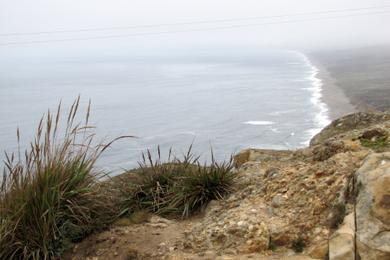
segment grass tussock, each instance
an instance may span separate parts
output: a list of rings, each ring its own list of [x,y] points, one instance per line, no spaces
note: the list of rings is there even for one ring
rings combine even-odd
[[[0,187],[0,259],[49,259],[58,258],[64,250],[68,248],[71,243],[78,241],[95,229],[103,227],[112,221],[118,210],[110,200],[107,189],[102,189],[98,181],[103,176],[101,172],[95,170],[94,166],[96,161],[102,153],[111,143],[106,145],[98,144],[94,146],[94,135],[92,129],[88,124],[89,116],[89,105],[84,123],[75,123],[79,102],[79,97],[72,105],[64,122],[61,120],[61,103],[54,115],[49,111],[41,120],[37,129],[35,139],[22,157],[19,150],[17,157],[13,154],[7,154],[5,164],[3,177]],[[18,141],[20,140],[19,130],[17,131]]]
[[[343,203],[339,202],[334,205],[332,209],[332,215],[329,221],[329,224],[332,229],[336,229],[337,228],[342,224],[347,213],[347,209],[345,203]]]
[[[200,165],[199,158],[192,153],[192,146],[190,146],[187,153],[181,159],[173,155],[170,150],[167,162],[162,162],[160,150],[158,147],[158,156],[154,160],[150,151],[144,154],[139,169],[135,172],[136,176],[128,186],[123,196],[125,198],[123,203],[124,211],[130,214],[135,211],[142,209],[165,216],[178,216],[187,217],[194,213],[198,212],[205,208],[209,201],[222,198],[231,191],[235,175],[232,171],[233,167],[232,159],[227,162],[217,163],[212,155],[211,165]]]
[[[386,148],[390,146],[390,144],[387,136],[382,136],[375,139],[366,139],[364,138],[360,139],[361,145],[365,147],[369,148],[377,152],[381,152],[385,150]]]

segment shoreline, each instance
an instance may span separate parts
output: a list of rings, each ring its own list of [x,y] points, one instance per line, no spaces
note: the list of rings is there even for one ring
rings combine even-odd
[[[327,113],[329,118],[331,122],[332,121],[345,115],[353,113],[358,112],[358,108],[355,107],[351,102],[350,98],[347,97],[342,89],[336,84],[336,79],[332,77],[326,67],[319,62],[311,56],[307,54],[305,54],[308,58],[314,67],[318,69],[316,76],[321,82],[321,101],[326,104],[328,109]]]

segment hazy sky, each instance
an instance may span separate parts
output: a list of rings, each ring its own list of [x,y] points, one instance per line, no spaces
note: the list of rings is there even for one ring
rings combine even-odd
[[[321,14],[304,15],[267,19],[258,19],[227,22],[210,23],[117,30],[10,36],[0,36],[0,55],[4,56],[21,55],[41,55],[45,56],[65,54],[95,53],[111,53],[119,50],[154,51],[158,49],[173,49],[179,47],[208,46],[251,45],[264,46],[276,48],[294,48],[298,49],[311,48],[360,46],[390,43],[390,34],[387,26],[390,22],[390,2],[386,0],[373,0],[369,1],[357,0],[300,0],[296,1],[286,0],[160,0],[156,1],[144,0],[35,0],[0,0],[0,34],[83,29],[147,25],[245,18],[326,11],[389,5],[378,9]],[[156,33],[163,32],[163,34],[112,38],[81,41],[49,42],[45,43],[1,46],[5,43],[70,39]],[[208,31],[165,33],[173,31],[204,30]],[[209,30],[216,27],[235,27],[242,26],[237,28]],[[342,18],[315,20],[336,16],[349,16]],[[261,24],[256,26],[246,26],[249,24]],[[370,15],[362,15],[368,13],[377,13]],[[307,20],[300,22],[296,20]]]

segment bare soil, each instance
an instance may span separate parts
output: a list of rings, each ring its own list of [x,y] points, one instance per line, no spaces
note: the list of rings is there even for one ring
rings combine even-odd
[[[76,245],[71,252],[68,252],[63,259],[81,260],[82,259],[116,259],[120,260],[141,259],[161,259],[163,255],[170,251],[174,251],[178,243],[183,240],[184,232],[191,224],[191,220],[181,221],[164,219],[156,216],[151,216],[146,223],[136,224],[131,223],[128,219],[122,219],[116,222],[110,229],[100,233],[94,234],[88,237],[81,243]]]

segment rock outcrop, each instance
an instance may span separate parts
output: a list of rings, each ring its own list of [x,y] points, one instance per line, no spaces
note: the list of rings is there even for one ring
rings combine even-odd
[[[352,213],[347,216],[344,219],[343,225],[335,232],[331,235],[329,242],[329,259],[338,260],[348,260],[355,259],[356,255],[355,238],[356,229],[355,231],[355,215],[356,214]]]
[[[362,167],[356,172],[356,188],[358,192],[356,203],[356,241],[357,251],[362,259],[390,259],[390,153],[382,153],[380,154],[372,154],[367,157]]]
[[[310,145],[315,145],[320,144],[325,141],[333,137],[342,135],[344,133],[348,134],[349,133],[356,130],[358,131],[365,128],[368,128],[374,125],[380,125],[385,122],[390,120],[390,113],[375,113],[359,112],[352,114],[348,115],[335,120],[321,131],[320,133],[313,137],[311,141],[310,140]]]

